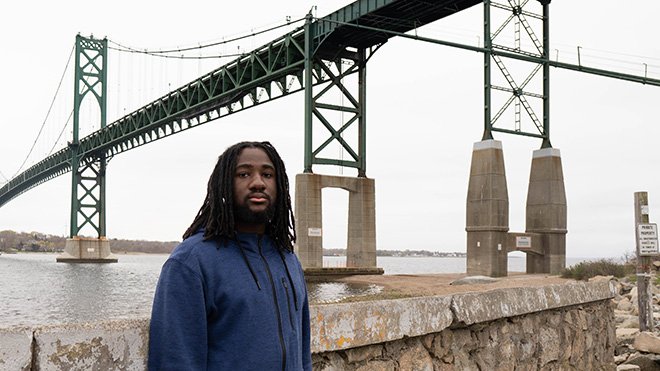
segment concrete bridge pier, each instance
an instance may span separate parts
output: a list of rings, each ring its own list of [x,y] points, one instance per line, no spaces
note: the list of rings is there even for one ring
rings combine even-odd
[[[509,227],[509,205],[503,154],[501,142],[493,139],[475,142],[473,149],[467,200],[466,220],[467,242],[467,274],[472,275],[483,275],[498,277],[507,275],[507,242]]]
[[[111,253],[109,242],[105,237],[97,238],[85,238],[76,236],[76,237],[67,239],[66,242],[64,252],[56,258],[56,262],[81,263],[115,263],[119,260]]]
[[[310,173],[296,174],[296,190],[295,201],[296,229],[297,239],[295,251],[302,264],[303,268],[323,268],[322,217],[322,196],[321,191],[323,187],[341,188],[349,192],[348,230],[347,247],[347,268],[376,268],[375,196],[375,184],[374,179],[359,177],[350,177],[323,175]]]
[[[540,273],[559,274],[565,268],[567,223],[567,207],[560,151],[554,148],[545,148],[534,151],[531,168],[526,209],[526,232],[531,233],[537,233],[541,235],[541,244],[543,251],[543,255],[527,254],[527,273]]]

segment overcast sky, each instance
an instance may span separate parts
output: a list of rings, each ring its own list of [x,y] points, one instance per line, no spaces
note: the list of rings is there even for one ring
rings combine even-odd
[[[483,55],[410,40],[392,39],[373,56],[367,68],[367,175],[376,179],[378,248],[465,251],[465,206],[472,145],[481,139],[483,124]],[[244,34],[302,17],[315,4],[321,17],[350,1],[324,1],[322,5],[309,1],[255,2],[168,1],[116,2],[10,2],[0,16],[0,38],[3,48],[0,72],[0,172],[10,178],[20,166],[43,123],[77,34],[106,37],[125,46],[154,49],[196,45]],[[660,217],[659,120],[660,88],[552,68],[551,73],[551,138],[554,147],[561,150],[568,206],[567,256],[574,257],[619,257],[634,250],[633,192],[649,191],[651,222]],[[190,223],[203,201],[207,179],[220,152],[239,140],[269,140],[277,147],[286,163],[291,180],[303,169],[303,95],[299,94],[241,112],[117,156],[109,164],[107,176],[107,237],[177,241]],[[637,0],[634,6],[623,6],[617,1],[553,1],[551,5],[551,47],[561,62],[577,63],[577,46],[581,47],[582,64],[643,75],[646,62],[649,77],[660,78],[660,47],[657,43],[659,4],[656,0]],[[108,123],[226,61],[157,60],[109,52]],[[71,174],[66,174],[36,188],[0,208],[0,228],[63,235],[68,233]],[[510,231],[525,231],[525,204],[532,151],[540,147],[540,140],[495,133],[503,143],[510,204]],[[482,43],[482,5],[419,29],[417,34],[474,45]],[[343,190],[324,190],[324,247],[345,247],[348,196]],[[42,135],[46,142],[35,147],[35,161],[47,154],[71,110],[72,80],[70,70]],[[356,175],[353,170],[314,168],[318,173]],[[267,40],[246,40],[240,43],[240,51],[250,50]],[[236,44],[202,53],[229,53],[239,50]],[[501,126],[513,128],[513,114],[504,114]],[[526,67],[512,66],[513,75],[524,73]],[[266,36],[272,39],[284,30]]]

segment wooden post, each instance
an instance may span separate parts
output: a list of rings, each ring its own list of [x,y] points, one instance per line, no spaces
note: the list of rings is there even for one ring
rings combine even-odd
[[[636,244],[637,264],[636,268],[637,278],[639,316],[639,325],[640,331],[654,331],[651,284],[650,280],[651,276],[651,256],[642,256],[640,253],[640,244],[638,234],[638,225],[642,223],[649,223],[648,198],[647,192],[635,192],[634,196],[635,202],[635,236]]]

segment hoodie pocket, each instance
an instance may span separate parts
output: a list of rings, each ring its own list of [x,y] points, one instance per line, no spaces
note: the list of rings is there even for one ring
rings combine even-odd
[[[285,279],[282,276],[281,280],[284,290],[286,294],[288,313],[291,326],[291,327],[295,329],[294,325],[293,316],[289,291],[289,289]]]

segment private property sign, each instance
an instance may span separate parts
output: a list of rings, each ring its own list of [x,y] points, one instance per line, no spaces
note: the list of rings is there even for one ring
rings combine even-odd
[[[639,256],[659,255],[658,242],[657,223],[652,223],[642,224],[638,224],[637,232],[639,251]]]

